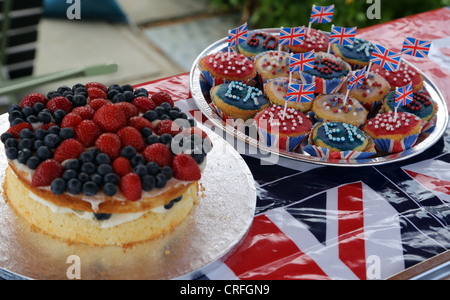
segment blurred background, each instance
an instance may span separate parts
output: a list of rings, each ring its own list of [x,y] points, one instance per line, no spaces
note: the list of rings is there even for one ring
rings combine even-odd
[[[341,26],[357,26],[361,28],[450,5],[450,0],[399,0],[395,1],[379,0],[276,0],[70,0],[0,0],[0,62],[1,66],[0,88],[10,85],[16,80],[23,80],[25,87],[5,93],[0,93],[0,112],[4,112],[9,103],[20,100],[25,94],[32,92],[46,93],[61,86],[98,81],[107,84],[137,84],[190,71],[192,63],[207,46],[227,35],[227,31],[247,21],[250,29],[277,27],[307,26],[312,5],[335,5],[333,24]],[[54,75],[51,81],[28,87],[29,78],[44,78],[49,74]],[[92,72],[85,72],[90,66],[117,64],[118,70],[96,69]],[[368,11],[375,8],[380,18],[368,18]],[[314,24],[314,28],[329,30],[330,24]],[[72,72],[74,76],[62,78],[63,73]]]

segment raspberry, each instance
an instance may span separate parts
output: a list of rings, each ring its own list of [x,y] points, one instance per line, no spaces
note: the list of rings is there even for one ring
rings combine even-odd
[[[92,88],[88,88],[87,90],[89,98],[90,99],[95,99],[99,98],[103,99],[107,99],[107,93],[101,89],[96,87],[90,87]]]
[[[107,154],[110,158],[112,160],[119,156],[120,155],[121,147],[121,143],[120,139],[117,134],[113,133],[102,133],[98,138],[95,144],[96,147],[102,152]]]
[[[53,180],[62,176],[64,169],[61,164],[57,160],[53,159],[47,159],[38,166],[32,178],[32,182],[31,183],[32,187],[50,186]]]
[[[153,100],[147,97],[142,96],[136,98],[131,102],[134,106],[138,108],[141,113],[144,113],[149,110],[153,110],[157,107]]]
[[[140,133],[143,128],[149,128],[153,131],[154,129],[152,123],[143,117],[139,116],[137,116],[130,118],[128,121],[128,125],[135,128],[136,128]]]
[[[77,107],[72,110],[72,113],[75,113],[81,116],[83,120],[90,119],[88,120],[92,120],[94,116],[95,112],[95,111],[92,107],[88,106],[79,106],[81,107]]]
[[[68,159],[78,159],[78,158],[84,151],[84,146],[78,141],[74,139],[68,139],[66,140],[65,140],[60,144],[56,150],[53,158],[59,162],[63,163],[62,162]]]
[[[37,103],[39,102],[44,104],[45,105],[47,104],[48,100],[45,96],[39,93],[33,93],[24,97],[20,104],[21,109],[22,108],[27,106],[32,107]]]
[[[129,160],[127,158],[123,157],[118,157],[113,161],[112,165],[114,173],[121,177],[131,172],[132,170],[131,164]]]
[[[181,133],[182,130],[177,123],[169,119],[165,119],[158,123],[158,124],[155,129],[155,133],[160,136],[163,134],[167,133],[172,135],[173,136],[177,135],[177,134]]]
[[[130,126],[126,126],[118,131],[117,133],[121,141],[122,145],[122,147],[128,146],[132,146],[136,151],[141,152],[145,147],[145,143],[143,138],[140,132],[135,128]]]
[[[100,98],[96,99],[94,99],[89,102],[89,106],[93,108],[95,111],[99,109],[100,108],[105,105],[110,104],[110,102],[108,100]]]
[[[86,89],[93,88],[98,88],[102,90],[106,93],[107,93],[108,89],[104,84],[97,82],[89,82],[91,83],[87,83],[85,86]]]
[[[53,98],[49,101],[48,102],[46,107],[53,113],[57,110],[62,109],[66,114],[70,112],[72,110],[73,106],[71,102],[66,98],[62,96],[58,96]]]
[[[166,102],[170,104],[172,108],[173,106],[174,108],[174,102],[171,96],[171,95],[166,92],[159,92],[157,93],[156,93],[151,96],[151,100],[155,103],[156,106],[160,106],[162,103]]]
[[[75,138],[82,143],[85,147],[89,147],[94,146],[97,139],[102,133],[102,131],[100,127],[91,120],[84,120],[76,127],[75,132]]]
[[[123,111],[126,116],[127,119],[138,115],[139,113],[138,109],[132,104],[128,102],[119,102],[114,104],[117,107],[122,111]]]
[[[30,124],[27,122],[22,122],[8,129],[7,132],[12,134],[14,138],[19,138],[20,136],[20,132],[24,129],[28,129],[33,130],[31,124]]]
[[[153,162],[157,163],[160,167],[167,166],[171,166],[172,162],[172,154],[169,148],[168,147],[161,143],[156,143],[151,145],[147,146],[143,152],[143,155],[147,162]]]
[[[94,115],[94,122],[101,127],[104,131],[109,132],[117,132],[119,129],[124,127],[127,123],[126,115],[118,108],[114,105],[106,105],[101,107]]]
[[[180,180],[187,181],[197,181],[201,179],[201,172],[199,167],[196,161],[191,156],[184,153],[181,153],[176,155],[173,159],[172,166],[174,177]]]
[[[140,199],[142,194],[142,186],[140,178],[136,173],[130,172],[122,177],[119,184],[119,187],[121,191],[129,201],[136,201]]]
[[[83,121],[82,117],[80,115],[73,112],[69,113],[63,118],[63,119],[61,123],[61,128],[68,128],[66,127],[74,128]]]

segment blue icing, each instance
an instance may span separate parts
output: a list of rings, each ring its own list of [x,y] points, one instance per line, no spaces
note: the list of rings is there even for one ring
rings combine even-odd
[[[419,94],[419,98],[421,93],[414,92],[414,99],[416,103],[411,103],[410,107],[406,106],[402,106],[397,109],[398,112],[405,112],[410,113],[422,119],[423,119],[429,116],[433,113],[434,109],[433,105],[432,104],[426,105],[422,102],[416,98]],[[395,109],[395,91],[393,91],[387,95],[386,99],[386,103],[391,110],[394,111]],[[419,104],[421,108],[418,110],[415,109]],[[424,95],[423,97],[428,97]]]
[[[314,68],[308,70],[304,72],[313,76],[317,76],[325,79],[330,80],[334,78],[340,78],[345,76],[350,72],[344,66],[326,57],[316,56],[314,63]],[[340,70],[336,70],[332,68],[340,68]],[[325,69],[328,72],[324,72]]]
[[[262,91],[254,87],[245,84],[241,82],[233,81],[228,84],[223,84],[218,87],[216,94],[222,101],[228,104],[244,110],[254,110],[259,109],[264,105],[268,104],[268,101],[263,94]]]
[[[372,43],[368,41],[359,38],[355,38],[354,44],[348,45],[341,45],[337,44],[336,46],[343,57],[350,59],[353,59],[358,60],[364,62],[369,62],[372,55],[373,49],[374,47]]]
[[[352,125],[344,123],[338,122],[326,122],[317,128],[317,133],[315,137],[314,136],[314,141],[320,140],[330,147],[338,149],[342,151],[352,150],[358,147],[363,145],[367,139],[364,133],[356,127]]]
[[[263,52],[277,49],[278,45],[278,40],[275,36],[271,35],[261,32],[254,31],[249,33],[249,37],[246,41],[239,44],[242,49],[248,52],[255,53],[259,53]]]

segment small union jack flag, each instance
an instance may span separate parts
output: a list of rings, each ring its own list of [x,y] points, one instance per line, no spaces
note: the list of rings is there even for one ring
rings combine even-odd
[[[405,54],[421,58],[423,58],[427,57],[431,46],[431,41],[420,40],[414,38],[406,37],[405,41],[404,42],[402,50],[402,54]]]
[[[349,82],[348,90],[353,90],[355,87],[359,89],[364,82],[366,74],[366,67],[363,68],[358,70],[353,73]]]
[[[396,89],[395,98],[395,107],[398,108],[402,106],[404,106],[412,102],[413,98],[413,91],[412,82],[411,82],[405,86]]]
[[[357,28],[358,27],[353,27],[349,28],[332,26],[329,42],[331,44],[335,44],[348,45],[353,44],[355,39]]]
[[[334,4],[330,6],[317,6],[313,5],[311,14],[310,19],[310,23],[331,23],[332,21],[334,10]]]
[[[372,53],[371,62],[379,65],[388,71],[393,71],[391,72],[397,71],[398,67],[400,63],[401,54],[396,53],[389,50],[379,45],[375,45]]]
[[[280,32],[279,43],[281,45],[299,45],[303,43],[305,32],[305,26],[301,26],[303,27],[287,28],[281,28]]]
[[[304,53],[300,53],[292,55],[290,59],[290,71],[291,73],[296,72],[301,72],[309,70],[313,68],[314,66],[315,55],[314,50]]]
[[[231,47],[246,41],[247,40],[247,36],[248,30],[247,23],[244,23],[244,24],[234,29],[229,31],[228,36],[228,43],[229,47]]]
[[[315,83],[311,83],[313,84],[293,84],[288,87],[288,90],[286,96],[286,101],[291,102],[298,102],[302,103],[306,102],[310,102],[313,100],[315,88]]]

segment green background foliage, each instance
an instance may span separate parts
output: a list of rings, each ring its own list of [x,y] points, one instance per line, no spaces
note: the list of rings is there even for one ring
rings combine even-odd
[[[214,8],[220,11],[227,10],[236,10],[242,12],[242,21],[247,21],[250,28],[295,27],[297,26],[308,25],[312,5],[325,6],[335,4],[335,10],[333,18],[333,24],[337,26],[351,27],[354,26],[361,28],[389,21],[395,19],[439,8],[450,5],[450,0],[335,0],[336,1],[328,0],[210,0]],[[377,1],[380,3],[380,19],[368,19],[366,14],[367,10]],[[314,28],[318,29],[329,30],[330,24],[314,24]]]

